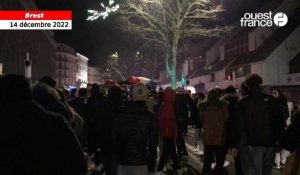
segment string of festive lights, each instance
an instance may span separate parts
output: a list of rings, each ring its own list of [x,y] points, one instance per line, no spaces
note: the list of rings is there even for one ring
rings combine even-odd
[[[110,13],[115,12],[120,8],[119,4],[113,4],[115,3],[114,0],[109,0],[109,4],[110,5],[106,6],[102,3],[100,4],[103,9],[104,9],[103,11],[97,10],[88,10],[88,14],[89,13],[92,15],[88,16],[87,20],[89,21],[93,21],[101,17],[103,18],[101,19],[106,19],[109,15]]]

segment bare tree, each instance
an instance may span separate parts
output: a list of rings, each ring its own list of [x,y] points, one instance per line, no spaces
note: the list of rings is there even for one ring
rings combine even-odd
[[[108,70],[112,75],[112,77],[113,77],[117,79],[125,80],[128,75],[125,73],[129,71],[128,70],[127,65],[122,64],[119,57],[118,53],[117,52],[113,54],[109,56],[109,57],[106,61],[107,66]]]
[[[218,22],[218,16],[223,9],[220,3],[212,2],[212,0],[123,0],[117,13],[119,14],[118,23],[120,29],[137,35],[146,41],[162,49],[165,64],[167,72],[171,80],[171,84],[172,88],[176,88],[176,73],[177,57],[180,46],[179,43],[181,39],[186,38],[211,37],[215,37],[224,32],[228,31],[230,27],[223,26],[219,27],[211,21]]]
[[[126,80],[128,77],[133,76],[145,76],[149,74],[149,69],[145,66],[146,62],[144,58],[142,53],[136,49],[135,53],[131,51],[132,52],[114,52],[116,53],[110,55],[106,61],[106,66],[109,70],[109,71],[112,75],[112,77],[118,80]]]

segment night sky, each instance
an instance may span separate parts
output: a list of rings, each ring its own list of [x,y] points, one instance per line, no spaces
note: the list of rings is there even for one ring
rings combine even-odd
[[[57,42],[62,42],[67,44],[74,48],[78,52],[90,58],[90,64],[93,65],[104,63],[105,58],[114,51],[125,50],[129,52],[134,52],[136,45],[132,44],[132,40],[130,36],[120,32],[114,27],[114,22],[113,17],[110,17],[105,20],[99,19],[92,22],[86,21],[87,15],[88,17],[87,9],[98,9],[101,2],[109,0],[34,0],[40,9],[47,10],[72,10],[73,14],[73,30],[69,31],[54,31],[54,36]],[[227,11],[224,18],[227,22],[239,20],[243,13],[251,11],[256,8],[271,0],[225,0]]]

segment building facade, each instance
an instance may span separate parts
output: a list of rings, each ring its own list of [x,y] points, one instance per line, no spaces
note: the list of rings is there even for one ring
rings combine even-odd
[[[88,82],[88,60],[90,60],[86,57],[78,53],[77,52],[78,64],[78,71],[76,81],[77,79],[77,86],[82,87],[86,87],[86,86]]]
[[[198,72],[190,77],[190,85],[196,86],[200,84],[205,86],[204,92],[219,85],[222,88],[232,85],[238,88],[245,79],[247,75],[254,73],[260,75],[264,80],[263,85],[270,88],[274,87],[281,88],[287,96],[295,102],[298,102],[300,98],[300,93],[295,90],[300,87],[300,26],[299,22],[300,16],[300,2],[291,0],[286,0],[275,6],[267,5],[272,9],[267,9],[267,11],[271,10],[273,14],[280,12],[287,14],[289,19],[287,25],[283,27],[268,27],[246,28],[237,27],[235,30],[228,35],[220,39],[212,46],[206,50],[206,65],[196,68]]]
[[[79,60],[77,56],[77,54],[74,49],[67,45],[66,44],[58,43],[57,53],[56,64],[56,80],[58,84],[58,85],[67,86],[65,87],[72,86],[77,86],[77,78],[79,67],[79,63],[78,65]]]
[[[40,30],[32,31],[26,31],[22,30],[18,31],[0,30],[0,74],[12,74],[25,75],[25,68],[24,61],[26,58],[26,54],[29,53],[29,57],[31,61],[30,67],[31,71],[31,77],[27,77],[34,81],[38,81],[41,77],[46,75],[55,77],[55,69],[56,47],[57,47],[51,31],[44,31]],[[32,0],[25,0],[27,1],[19,0],[1,0],[0,5],[0,10],[37,10],[36,6]]]

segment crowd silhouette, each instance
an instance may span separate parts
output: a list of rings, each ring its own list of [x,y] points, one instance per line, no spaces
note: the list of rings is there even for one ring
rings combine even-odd
[[[271,175],[273,168],[283,168],[286,175],[300,175],[300,150],[299,146],[300,126],[300,113],[279,89],[274,89],[270,92],[264,92],[262,87],[263,81],[260,76],[253,74],[247,77],[239,89],[229,86],[224,89],[216,88],[210,89],[206,94],[202,92],[194,94],[181,88],[175,90],[170,88],[161,89],[157,92],[143,84],[127,85],[131,88],[124,88],[120,86],[112,86],[102,90],[99,84],[87,85],[89,87],[69,90],[58,85],[52,77],[45,76],[38,82],[31,84],[22,76],[16,75],[3,75],[0,79],[0,174],[7,175],[86,175],[96,172],[108,175],[189,174],[182,162],[188,160],[191,153],[186,147],[185,138],[189,130],[194,130],[195,153],[204,147],[202,175],[226,175],[226,170],[223,166],[227,155],[230,154],[234,157],[235,175]],[[170,159],[172,167],[168,168]],[[214,162],[216,167],[211,168]]]

